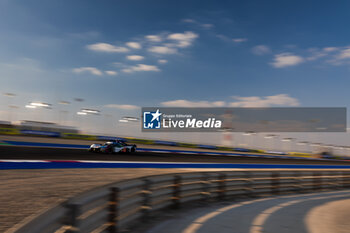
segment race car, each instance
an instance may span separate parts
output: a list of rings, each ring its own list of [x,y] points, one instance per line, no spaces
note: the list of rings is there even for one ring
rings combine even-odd
[[[110,140],[112,141],[108,141],[102,145],[103,144],[92,144],[89,149],[89,152],[93,152],[110,153],[132,153],[136,152],[136,145],[131,145],[127,144],[123,141],[119,140]]]

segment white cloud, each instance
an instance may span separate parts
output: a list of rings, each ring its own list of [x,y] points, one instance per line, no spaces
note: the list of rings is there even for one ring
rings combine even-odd
[[[173,40],[177,42],[176,46],[182,48],[187,47],[191,45],[195,39],[199,37],[198,34],[194,33],[190,31],[182,33],[174,33],[167,36],[169,37],[166,37],[170,40]]]
[[[161,42],[162,41],[162,37],[158,35],[149,35],[145,36],[146,39],[153,42]]]
[[[118,74],[116,71],[105,71],[105,72],[107,75],[114,76]]]
[[[231,39],[230,38],[226,36],[221,34],[218,34],[215,36],[224,41],[231,41]]]
[[[167,63],[168,61],[164,59],[160,59],[159,58],[158,63],[163,64]]]
[[[349,59],[350,57],[350,49],[349,47],[345,47],[347,48],[342,49],[336,57],[336,59],[340,60]]]
[[[182,21],[186,23],[196,23],[197,21],[193,19],[183,19]]]
[[[156,66],[152,65],[140,64],[138,64],[138,65],[127,67],[129,68],[122,69],[122,71],[126,73],[130,73],[144,71],[153,71],[157,72],[161,70]]]
[[[144,57],[139,55],[130,55],[126,57],[128,60],[139,61],[144,59]]]
[[[283,54],[279,54],[275,55],[274,61],[270,64],[276,68],[281,68],[290,66],[294,66],[299,64],[303,62],[304,60],[302,57],[288,53],[281,53]]]
[[[133,70],[138,71],[160,71],[158,67],[153,65],[139,64],[137,66],[133,66]]]
[[[130,73],[135,72],[130,68],[125,68],[121,70],[125,73]]]
[[[312,54],[311,55],[305,58],[307,59],[305,60],[312,61],[325,57],[329,59],[325,61],[327,62],[334,65],[340,65],[344,63],[342,60],[346,59],[346,51],[347,47],[343,48],[339,47],[326,47],[322,48],[309,48],[307,51]]]
[[[283,106],[299,106],[299,103],[297,99],[293,98],[286,94],[280,94],[278,95],[269,96],[263,97],[254,96],[246,97],[238,97],[240,96],[233,97],[236,101],[229,103],[224,102],[226,101],[194,101],[179,99],[181,100],[175,100],[163,102],[161,104],[162,106],[171,107],[260,107]]]
[[[271,52],[270,48],[267,46],[263,45],[260,45],[256,46],[252,48],[252,52],[256,55],[263,55]]]
[[[121,68],[125,68],[129,66],[125,64],[120,62],[113,62],[112,64],[116,67]]]
[[[311,56],[307,57],[306,60],[311,61],[313,61],[326,56],[328,55],[326,51],[324,50],[322,50],[314,49],[309,51],[312,53]]]
[[[173,54],[177,53],[177,49],[168,47],[166,46],[153,46],[148,49],[149,52],[161,54]]]
[[[233,38],[233,39],[225,35],[221,34],[218,34],[215,36],[222,40],[228,42],[232,43],[230,42],[240,43],[244,42],[248,40],[247,38]]]
[[[350,46],[345,46],[341,47],[327,47],[319,48],[315,47],[306,49],[304,52],[305,56],[299,56],[292,53],[285,53],[275,54],[273,61],[269,64],[276,68],[280,68],[298,65],[305,62],[314,62],[318,60],[333,65],[346,65],[350,64]],[[252,48],[252,52],[257,55],[262,55],[266,53],[270,53],[271,51],[267,46],[263,45],[259,45]],[[291,50],[294,47],[289,46]]]
[[[216,101],[212,102],[208,101],[198,101],[180,100],[172,100],[174,101],[170,101],[162,102],[161,104],[162,106],[171,107],[222,107],[226,104],[225,103],[224,101]]]
[[[142,47],[140,43],[136,42],[127,42],[126,45],[131,48],[136,49],[141,49]]]
[[[178,43],[174,44],[170,44],[170,46],[179,47],[179,48],[183,48],[191,46],[192,42],[190,41],[178,41]]]
[[[120,47],[105,43],[95,43],[97,44],[92,44],[87,46],[88,49],[99,52],[116,53],[124,53],[129,52],[129,49],[124,47]]]
[[[231,40],[237,43],[239,43],[247,41],[247,38],[234,38]]]
[[[77,68],[73,69],[73,72],[76,73],[82,73],[87,72],[94,75],[101,76],[103,75],[103,72],[98,69],[94,67],[79,67],[81,68]]]
[[[338,48],[336,47],[326,47],[322,49],[327,52],[332,52],[338,50]]]
[[[97,43],[89,45],[86,47],[90,50],[101,52],[116,53],[121,53],[128,52],[129,50],[128,48],[124,47],[120,47],[116,46],[106,43]]]
[[[201,24],[202,27],[206,29],[209,29],[214,27],[214,25],[212,24]]]
[[[118,109],[131,110],[139,109],[141,107],[134,105],[129,105],[113,104],[107,104],[109,105],[105,105],[104,107],[109,108],[114,108]]]
[[[284,94],[280,94],[276,95],[263,97],[254,96],[248,97],[238,97],[240,96],[233,97],[236,101],[230,103],[229,106],[232,107],[261,107],[282,106],[299,106],[299,101],[295,98],[288,96],[290,95]]]
[[[349,64],[350,58],[350,47],[346,47],[338,48],[330,47],[332,48],[327,48],[333,51],[331,52],[337,51],[337,53],[330,59],[327,62],[333,65],[338,65]]]
[[[190,31],[186,31],[188,32],[180,33],[175,33],[168,35],[168,39],[175,40],[180,40],[178,41],[187,40],[192,40],[197,38],[198,36],[197,34]]]
[[[203,23],[203,24],[193,19],[183,19],[182,22],[193,24],[201,27],[205,29],[209,29],[214,27],[214,25],[212,24],[207,23]]]

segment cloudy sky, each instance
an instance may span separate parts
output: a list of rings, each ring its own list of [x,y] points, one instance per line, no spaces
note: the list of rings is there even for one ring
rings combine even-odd
[[[112,118],[122,115],[139,115],[139,106],[182,106],[215,107],[222,106],[245,107],[286,106],[349,107],[350,91],[350,33],[346,26],[350,19],[348,12],[350,1],[338,1],[334,3],[315,1],[228,1],[170,1],[154,0],[144,1],[126,0],[94,1],[80,0],[70,1],[0,0],[0,91],[15,93],[16,97],[11,100],[3,95],[0,100],[2,106],[0,119],[7,119],[8,104],[18,106],[16,118],[39,117],[23,106],[31,101],[43,101],[53,104],[53,110],[44,120],[57,120],[57,113],[54,109],[64,109],[56,104],[62,100],[73,102],[67,108],[71,113],[82,107],[97,108]],[[78,97],[86,101],[74,104],[73,99]]]

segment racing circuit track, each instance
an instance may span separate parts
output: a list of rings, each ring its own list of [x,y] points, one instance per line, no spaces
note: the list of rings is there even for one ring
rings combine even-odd
[[[6,145],[0,141],[0,171],[2,179],[0,206],[0,232],[3,232],[28,217],[32,216],[74,195],[87,190],[121,180],[149,175],[184,172],[183,168],[190,168],[192,172],[198,168],[219,168],[223,167],[231,169],[242,168],[255,169],[253,165],[263,166],[272,165],[279,169],[283,166],[293,169],[307,166],[337,166],[347,165],[345,169],[350,168],[350,161],[299,159],[276,155],[250,154],[209,150],[205,151],[196,149],[193,153],[162,153],[150,151],[157,148],[143,145],[138,146],[151,150],[147,152],[137,152],[133,154],[102,154],[90,153],[85,149],[74,149],[16,145]],[[94,165],[90,161],[97,161],[102,164],[103,161],[128,162],[140,163],[144,162],[183,163],[198,163],[202,166],[188,165],[170,166],[138,165],[122,166],[118,165],[102,166]],[[67,146],[70,141],[57,141],[45,139],[45,142],[56,143],[63,143]],[[180,150],[185,148],[168,147],[163,149],[170,151]],[[31,142],[39,139],[23,138],[22,142]],[[73,146],[77,144],[88,146],[89,142],[84,143],[72,141]],[[37,168],[69,168],[67,169],[55,169],[37,170]],[[54,162],[40,162],[36,163],[30,160],[46,160]],[[207,163],[215,163],[221,165],[205,166],[201,165]],[[86,163],[71,163],[75,161],[86,161]],[[218,155],[220,153],[230,153],[230,155]],[[205,153],[216,153],[217,155],[209,155]],[[84,168],[82,169],[68,169],[70,168]],[[156,147],[160,150],[161,146]],[[62,161],[57,163],[53,161]]]
[[[227,163],[248,164],[252,163],[257,164],[304,164],[325,165],[329,164],[336,165],[350,165],[350,161],[324,160],[311,160],[282,158],[279,156],[272,156],[275,158],[270,158],[255,156],[247,156],[238,154],[234,156],[213,155],[197,154],[195,153],[191,154],[167,153],[145,152],[137,152],[133,154],[106,154],[90,153],[84,149],[47,148],[32,147],[0,146],[0,159],[7,160],[61,160],[63,161],[72,160],[116,161],[150,162],[182,162],[205,163]]]

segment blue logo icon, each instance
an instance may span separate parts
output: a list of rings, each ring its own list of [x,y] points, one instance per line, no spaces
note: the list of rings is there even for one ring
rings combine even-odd
[[[158,108],[156,112],[143,112],[143,128],[146,129],[157,129],[161,128],[161,117],[162,113],[159,112],[159,110]]]

